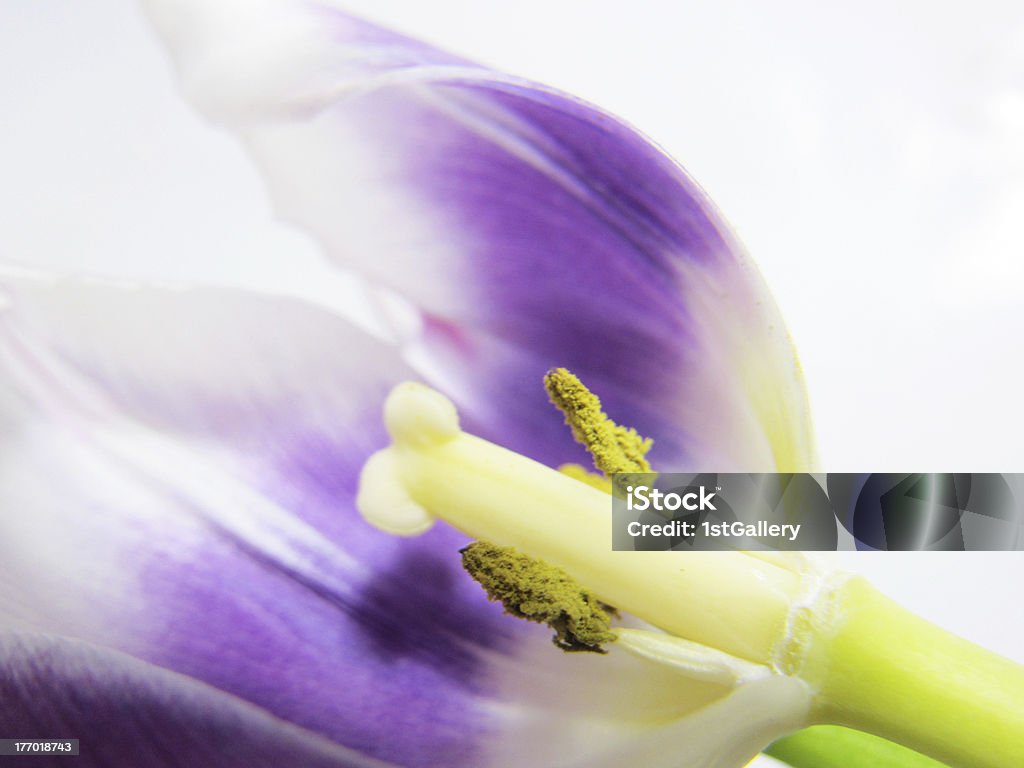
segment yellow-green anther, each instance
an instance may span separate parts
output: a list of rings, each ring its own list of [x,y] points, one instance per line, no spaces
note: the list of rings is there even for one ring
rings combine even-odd
[[[645,457],[653,442],[642,437],[633,429],[618,425],[603,412],[600,400],[573,374],[563,367],[550,370],[545,377],[545,386],[552,403],[564,414],[566,423],[570,427],[575,438],[586,448],[593,458],[595,466],[608,477],[618,473],[651,473],[651,467]]]
[[[562,570],[510,548],[496,546],[487,542],[477,542],[462,550],[464,567],[484,588],[490,598],[503,603],[506,612],[517,617],[550,625],[555,631],[554,644],[567,652],[583,651],[604,652],[600,645],[616,639],[610,630],[610,609],[581,587]],[[633,431],[616,425],[602,412],[599,400],[572,374],[565,369],[554,369],[547,374],[545,383],[552,400],[563,412],[575,435],[591,452],[598,467],[637,467],[648,466],[643,456],[651,445]],[[613,488],[609,475],[594,473],[577,464],[567,464],[558,468],[560,472],[611,495]]]
[[[611,630],[612,611],[564,571],[508,547],[501,547],[485,542],[475,542],[461,550],[464,568],[484,588],[490,599],[501,602],[508,614],[534,622],[546,624],[555,630],[554,644],[563,650],[571,652],[582,651],[604,653],[603,645],[614,641],[617,637]]]

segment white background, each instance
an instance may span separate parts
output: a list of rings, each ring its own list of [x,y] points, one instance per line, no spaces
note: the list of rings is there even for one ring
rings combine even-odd
[[[717,202],[759,263],[789,324],[805,366],[826,470],[1022,471],[1021,360],[1024,352],[1024,5],[1018,2],[657,2],[423,0],[352,0],[343,7],[484,62],[561,87],[606,107],[641,128],[681,161]],[[208,128],[180,102],[161,51],[134,6],[124,0],[4,0],[0,9],[0,261],[114,273],[238,283],[301,293],[328,285],[309,240],[273,223],[259,180],[232,140]],[[1024,628],[1018,584],[1024,579],[1024,555],[858,555],[845,558],[887,591],[935,621],[1024,662]]]

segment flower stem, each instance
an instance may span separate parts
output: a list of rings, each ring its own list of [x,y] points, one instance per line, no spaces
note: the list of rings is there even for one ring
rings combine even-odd
[[[838,726],[821,725],[805,729],[775,742],[766,749],[765,753],[796,768],[947,768],[944,764],[894,743],[862,732]]]
[[[850,726],[892,740],[957,768],[1001,768],[1024,765],[1024,668],[951,634],[914,615],[874,589],[867,581],[852,578],[836,594],[833,610],[817,613],[800,676],[818,690],[812,718],[818,722]]]

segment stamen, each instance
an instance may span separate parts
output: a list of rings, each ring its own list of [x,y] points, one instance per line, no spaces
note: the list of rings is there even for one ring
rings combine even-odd
[[[556,633],[552,640],[556,646],[567,652],[580,651],[606,653],[601,644],[613,642],[617,637],[610,629],[611,610],[563,570],[522,554],[509,547],[501,547],[485,542],[474,542],[461,551],[464,567],[485,590],[491,600],[501,601],[507,614],[550,626]]]
[[[561,473],[494,444],[460,431],[454,406],[440,394],[418,384],[402,384],[393,391],[385,407],[385,420],[394,444],[374,455],[363,470],[357,504],[368,521],[392,533],[413,535],[427,530],[437,515],[473,538],[493,542],[560,568],[592,592],[602,603],[613,605],[672,634],[760,664],[774,659],[789,643],[786,634],[794,601],[803,591],[801,575],[738,552],[619,552],[611,550],[610,496]]]
[[[608,477],[618,473],[651,473],[651,468],[645,456],[652,446],[652,440],[641,437],[634,429],[621,426],[612,421],[602,410],[599,398],[587,389],[579,379],[564,367],[550,370],[545,377],[545,385],[552,403],[563,412],[575,438],[586,448],[593,458],[595,466]]]

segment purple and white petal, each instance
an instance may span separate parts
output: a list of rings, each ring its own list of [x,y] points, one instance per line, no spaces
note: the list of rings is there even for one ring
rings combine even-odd
[[[476,765],[476,745],[492,726],[477,703],[494,691],[481,650],[498,653],[512,643],[518,626],[483,601],[477,587],[462,573],[456,551],[465,540],[449,528],[412,544],[377,533],[355,514],[352,501],[359,469],[369,452],[383,445],[380,404],[391,385],[412,375],[391,350],[333,316],[290,301],[215,290],[166,291],[69,280],[48,281],[8,276],[0,284],[6,304],[0,312],[0,618],[8,628],[66,635],[103,645],[199,680],[258,705],[272,714],[360,752],[405,765]]]
[[[84,768],[178,768],[186,765],[208,768],[276,768],[283,765],[299,765],[309,768],[388,768],[386,764],[343,748],[317,734],[292,725],[243,700],[195,680],[140,661],[119,652],[94,647],[80,641],[32,633],[0,632],[0,734],[22,738],[79,739],[79,757],[53,756],[51,762],[36,754],[28,761],[35,765],[66,765],[68,760]]]
[[[491,439],[551,463],[581,458],[575,445],[554,436],[549,407],[536,383],[551,366],[567,366],[602,395],[612,416],[655,438],[654,461],[664,468],[729,470],[809,469],[815,460],[801,374],[782,321],[757,272],[703,191],[660,149],[628,125],[592,106],[546,87],[498,73],[353,18],[323,3],[264,0],[255,5],[149,0],[152,16],[170,44],[190,96],[206,113],[239,133],[265,172],[282,216],[316,235],[331,259],[396,292],[421,310],[421,332],[413,340],[415,366],[454,396],[468,425]]]
[[[354,511],[353,498],[362,461],[385,442],[380,416],[383,397],[395,382],[413,376],[393,350],[327,313],[289,300],[214,289],[172,290],[5,273],[0,285],[0,630],[64,636],[118,651],[239,698],[283,721],[365,755],[407,766],[546,765],[531,751],[541,738],[556,755],[596,756],[630,743],[657,723],[715,703],[726,691],[674,678],[645,661],[618,653],[599,658],[566,657],[552,649],[547,630],[504,617],[460,568],[457,552],[465,538],[443,524],[417,540],[398,540],[368,527]]]

